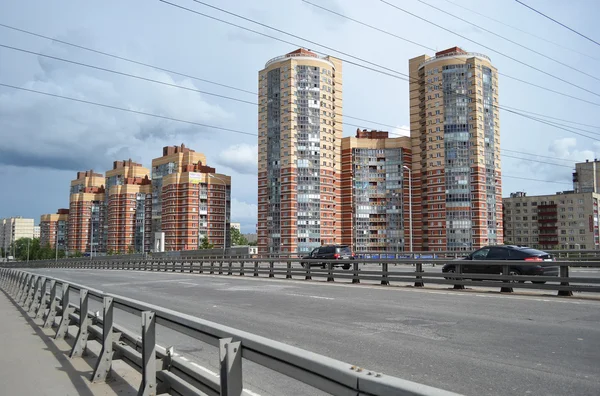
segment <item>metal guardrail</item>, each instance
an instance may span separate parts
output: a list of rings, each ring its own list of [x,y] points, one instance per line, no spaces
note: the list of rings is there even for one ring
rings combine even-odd
[[[91,380],[95,382],[104,381],[111,368],[113,359],[123,359],[142,373],[142,381],[139,387],[139,395],[149,396],[164,393],[180,395],[241,396],[243,389],[242,358],[285,375],[333,395],[360,395],[453,396],[458,394],[378,373],[249,333],[157,306],[72,283],[53,277],[47,277],[17,269],[0,268],[0,287],[36,319],[42,319],[44,328],[56,326],[55,340],[64,338],[70,325],[76,324],[79,328],[70,353],[70,359],[80,357],[86,349],[90,335],[98,340],[102,348],[97,360]],[[156,324],[173,330],[219,348],[220,364],[220,377],[214,377],[175,355],[171,348],[162,348],[156,345]],[[141,337],[113,322],[115,308],[141,316]],[[89,298],[101,301],[103,305],[102,318],[89,312]],[[80,302],[78,306],[70,302],[70,291],[78,291]]]
[[[359,284],[361,280],[378,281],[383,285],[388,285],[392,282],[413,283],[417,288],[429,284],[453,285],[455,289],[462,290],[465,286],[500,287],[501,292],[511,293],[516,288],[558,291],[558,296],[572,296],[574,292],[600,292],[600,277],[569,277],[569,268],[582,266],[596,268],[600,267],[600,261],[556,261],[539,263],[559,267],[558,276],[523,275],[515,274],[511,267],[516,264],[523,265],[522,261],[471,260],[415,259],[391,260],[358,259],[354,260],[319,260],[323,268],[318,269],[301,266],[307,260],[295,259],[241,259],[224,258],[215,260],[206,258],[182,259],[164,259],[142,260],[120,260],[42,261],[23,263],[11,263],[10,267],[31,268],[65,268],[158,271],[174,271],[203,274],[268,276],[270,278],[282,277],[288,279],[299,276],[307,280],[314,278],[325,278],[330,282],[340,279],[350,280],[354,284]],[[463,273],[464,265],[480,267],[494,265],[502,268],[502,274]],[[423,270],[423,264],[444,264],[449,262],[455,267],[453,273],[440,273]],[[389,265],[410,264],[414,265],[414,270],[397,269]],[[347,265],[349,270],[340,270],[335,267]]]

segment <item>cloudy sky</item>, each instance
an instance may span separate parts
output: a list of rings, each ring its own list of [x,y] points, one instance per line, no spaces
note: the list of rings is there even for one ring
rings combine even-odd
[[[438,0],[386,0],[459,34],[452,34],[377,0],[310,0],[315,4],[379,28],[379,32],[298,0],[206,0],[205,4],[191,0],[172,0],[168,2],[281,39],[288,44],[155,0],[113,0],[93,1],[59,0],[0,0],[0,24],[180,73],[176,74],[110,57],[0,26],[0,83],[180,120],[188,123],[92,105],[0,86],[0,218],[18,215],[35,218],[68,206],[69,182],[79,170],[107,171],[115,160],[131,158],[149,167],[152,158],[160,156],[162,146],[184,144],[207,155],[209,165],[233,176],[233,221],[242,222],[244,232],[253,232],[256,221],[257,106],[212,95],[216,94],[250,102],[256,101],[257,73],[270,58],[295,50],[300,45],[359,63],[372,62],[368,67],[385,71],[387,75],[346,63],[344,67],[344,114],[388,125],[384,126],[346,118],[346,122],[367,127],[402,133],[409,122],[407,81],[393,77],[407,72],[409,58],[457,45],[468,51],[488,54],[500,72],[500,105],[535,113],[535,117],[565,125],[568,131],[501,111],[503,194],[525,190],[531,195],[569,189],[573,162],[600,157],[600,124],[598,120],[600,47],[555,24],[514,1]],[[523,0],[528,4],[600,42],[600,29],[597,22],[600,6],[596,0]],[[289,33],[293,37],[204,5],[209,4]],[[117,74],[38,55],[50,56],[130,75]],[[557,91],[569,97],[519,82],[515,78]],[[345,124],[344,135],[352,135],[357,127]],[[451,17],[449,13],[475,23],[477,27]],[[512,43],[485,31],[481,27],[510,39]],[[131,75],[167,83],[156,84]],[[384,32],[413,41],[408,42]]]

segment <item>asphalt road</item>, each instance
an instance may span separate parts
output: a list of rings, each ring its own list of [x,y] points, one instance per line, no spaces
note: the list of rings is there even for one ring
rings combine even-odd
[[[363,285],[332,284],[289,280],[191,274],[123,271],[39,269],[37,272],[162,306],[267,337],[383,373],[468,395],[600,395],[600,301],[538,296],[521,296],[439,290],[421,290]],[[286,380],[251,365],[244,365],[245,387],[259,395],[317,395],[322,393],[291,380]],[[170,332],[159,330],[158,342],[175,346],[176,350],[210,370],[217,372],[218,352],[198,342]],[[116,321],[134,329],[139,319],[116,315]]]

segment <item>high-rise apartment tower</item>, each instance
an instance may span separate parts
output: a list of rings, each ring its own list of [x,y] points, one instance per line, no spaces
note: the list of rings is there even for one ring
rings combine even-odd
[[[488,244],[499,244],[503,242],[500,154],[500,132],[498,104],[498,75],[489,58],[482,54],[466,52],[456,46],[436,53],[434,57],[423,55],[409,60],[410,84],[410,109],[412,160],[414,198],[414,228],[415,245],[425,250],[472,250]]]
[[[322,57],[308,50],[300,49],[271,59],[259,73],[258,151],[258,235],[259,255],[304,254],[321,244],[341,243],[341,196],[340,191],[342,120],[342,62],[334,57]]]

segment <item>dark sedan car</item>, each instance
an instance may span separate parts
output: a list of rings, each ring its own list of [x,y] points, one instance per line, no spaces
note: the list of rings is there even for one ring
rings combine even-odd
[[[528,247],[510,245],[486,246],[474,252],[463,258],[467,262],[461,262],[463,274],[502,274],[503,265],[469,265],[467,260],[492,260],[497,261],[510,260],[509,275],[516,275],[559,276],[559,267],[550,263],[555,260],[550,253]],[[455,263],[446,263],[442,269],[442,273],[451,273],[455,272]],[[533,281],[533,283],[545,283],[545,281]]]

